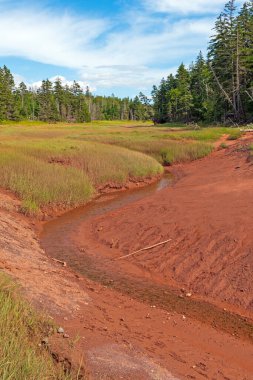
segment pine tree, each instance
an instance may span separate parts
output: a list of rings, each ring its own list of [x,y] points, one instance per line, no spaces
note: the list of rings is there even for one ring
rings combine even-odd
[[[14,79],[9,69],[5,66],[2,68],[0,68],[0,120],[14,120],[18,118],[17,111],[16,113],[14,98],[13,94],[14,88]]]
[[[190,79],[191,85],[190,85],[192,97],[192,116],[195,121],[201,120],[208,120],[210,113],[212,109],[212,92],[210,83],[211,81],[211,74],[210,69],[201,51],[195,62],[190,69]]]
[[[59,120],[59,114],[56,105],[55,98],[54,100],[53,87],[52,82],[51,82],[47,79],[48,80],[43,80],[42,83],[41,87],[38,91],[38,99],[39,107],[38,118],[43,121],[54,122]]]
[[[185,67],[184,64],[181,64],[177,72],[176,77],[177,82],[176,83],[177,88],[179,96],[178,97],[178,101],[177,105],[178,115],[180,120],[189,121],[190,119],[190,113],[192,106],[192,95],[190,89],[190,76],[188,71]]]

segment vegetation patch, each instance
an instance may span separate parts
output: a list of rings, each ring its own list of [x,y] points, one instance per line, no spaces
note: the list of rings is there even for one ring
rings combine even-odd
[[[48,164],[42,161],[22,153],[11,150],[2,150],[0,156],[0,186],[10,190],[17,194],[23,201],[22,207],[24,212],[33,213],[37,213],[41,206],[63,204],[67,206],[74,206],[85,202],[90,198],[94,190],[88,178],[83,172],[71,167],[64,167],[54,164]]]
[[[250,145],[249,148],[249,153],[247,161],[252,164],[253,164],[253,145]]]
[[[50,330],[50,324],[42,318],[35,314],[28,304],[22,301],[14,285],[4,274],[0,273],[0,339],[1,343],[0,350],[0,376],[1,380],[46,380],[50,379],[54,380],[70,380],[69,376],[65,375],[62,369],[55,366],[51,357],[47,351],[40,344],[43,338]]]
[[[229,148],[228,147],[228,145],[227,144],[223,142],[222,144],[221,142],[220,148],[225,149]]]
[[[84,204],[91,199],[97,189],[108,184],[123,186],[129,181],[141,181],[162,174],[163,170],[162,165],[167,165],[199,159],[209,154],[213,148],[212,144],[226,134],[237,139],[241,133],[238,129],[219,127],[190,130],[178,125],[174,128],[172,124],[166,127],[137,122],[115,121],[111,122],[94,122],[89,125],[60,123],[53,125],[40,122],[34,125],[29,122],[22,122],[0,126],[0,186],[10,190],[19,196],[22,201],[22,212],[36,215],[42,207],[59,207],[70,208]]]

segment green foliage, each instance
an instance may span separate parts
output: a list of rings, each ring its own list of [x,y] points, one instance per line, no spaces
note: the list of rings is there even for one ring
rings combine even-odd
[[[64,375],[63,371],[54,366],[52,359],[46,350],[38,346],[42,338],[47,335],[50,327],[49,323],[37,315],[25,302],[21,301],[20,297],[14,285],[4,274],[0,273],[0,339],[1,343],[0,350],[0,376],[1,380],[17,380],[21,379],[30,380],[70,380],[70,377]]]
[[[252,120],[253,114],[253,1],[245,2],[239,12],[235,4],[235,0],[230,0],[225,6],[224,10],[217,19],[214,30],[214,35],[210,40],[207,60],[200,54],[187,71],[181,64],[176,76],[171,75],[166,79],[162,79],[160,86],[154,88],[152,93],[155,113],[155,121],[162,123],[178,121],[198,121],[211,122],[242,123]]]
[[[49,164],[30,156],[15,149],[1,149],[0,158],[0,186],[10,190],[17,194],[24,202],[22,206],[23,211],[35,213],[41,206],[56,205],[60,205],[73,206],[84,203],[90,198],[93,192],[92,186],[88,178],[84,173],[73,167],[65,167],[55,164]]]
[[[13,92],[14,88],[14,80],[12,75],[9,69],[5,66],[2,69],[0,66],[0,120],[13,120],[17,119],[16,110],[15,108]]]
[[[118,121],[97,121],[92,123],[84,128],[82,124],[69,124],[59,123],[54,125],[41,122],[36,123],[20,121],[16,123],[5,122],[0,128],[0,186],[16,193],[22,200],[22,212],[30,214],[37,214],[41,207],[73,207],[84,204],[91,199],[97,188],[110,184],[123,186],[130,180],[139,180],[161,174],[163,170],[161,164],[168,164],[193,160],[204,156],[211,152],[212,148],[211,143],[216,141],[225,134],[239,137],[240,133],[239,129],[229,128],[217,128],[187,129],[185,125],[172,124],[153,127],[150,123]]]
[[[160,151],[163,163],[163,164],[167,165],[171,165],[174,163],[189,161],[193,161],[204,157],[211,153],[213,149],[211,145],[204,143],[193,143],[183,144],[178,143],[176,144],[171,144],[164,148]]]
[[[8,126],[0,128],[0,136],[4,137],[0,146],[0,186],[12,191],[20,197],[22,201],[21,211],[28,214],[37,214],[41,207],[73,207],[84,204],[93,196],[96,188],[112,183],[118,185],[124,185],[130,180],[139,180],[161,174],[163,170],[162,166],[154,159],[144,154],[121,147],[113,146],[104,143],[103,138],[104,134],[108,133],[107,127],[98,125],[95,130],[96,136],[101,131],[102,143],[98,142],[73,140],[74,131],[85,131],[80,127],[43,125],[34,127],[25,127],[22,123],[22,128]],[[121,136],[123,132],[126,128],[121,128]]]
[[[108,97],[102,96],[93,96],[87,87],[85,93],[78,83],[74,81],[73,85],[69,86],[63,86],[60,78],[56,79],[54,83],[48,80],[43,80],[41,86],[37,89],[27,89],[26,85],[22,83],[15,89],[13,76],[8,68],[5,65],[0,71],[0,120],[18,120],[27,119],[35,121],[38,120],[53,123],[60,121],[64,121],[78,123],[90,122],[92,120],[150,120],[153,115],[153,108],[149,100],[145,95],[141,93],[133,99],[126,98],[122,99],[118,98],[113,95]]]

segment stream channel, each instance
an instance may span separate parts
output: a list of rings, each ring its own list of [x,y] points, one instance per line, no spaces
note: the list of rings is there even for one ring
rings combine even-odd
[[[59,260],[65,261],[70,268],[86,278],[102,285],[113,289],[145,303],[159,307],[170,312],[176,312],[191,317],[227,332],[234,334],[248,340],[253,341],[252,328],[252,323],[239,315],[224,310],[207,301],[195,297],[189,298],[182,296],[180,290],[172,288],[166,284],[154,282],[150,276],[139,276],[134,273],[129,273],[125,271],[110,258],[105,257],[97,252],[90,254],[89,249],[85,252],[80,252],[76,243],[71,237],[75,235],[75,232],[81,228],[82,224],[93,218],[121,208],[132,203],[149,196],[166,188],[173,185],[173,177],[167,174],[156,183],[137,189],[102,195],[100,197],[84,206],[68,212],[59,217],[44,224],[40,237],[40,242],[47,255]]]

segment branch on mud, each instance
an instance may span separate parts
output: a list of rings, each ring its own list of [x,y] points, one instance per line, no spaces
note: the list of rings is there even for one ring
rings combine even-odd
[[[161,242],[151,246],[146,247],[131,253],[120,257],[115,259],[115,261],[127,258],[132,256],[140,252],[152,249],[153,248],[154,248],[167,243],[171,241],[172,241],[172,239],[168,239],[168,240]]]
[[[65,268],[67,265],[67,263],[63,261],[57,260],[59,259],[52,258],[52,260],[63,265]]]

